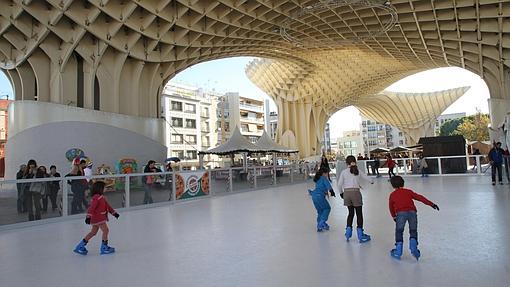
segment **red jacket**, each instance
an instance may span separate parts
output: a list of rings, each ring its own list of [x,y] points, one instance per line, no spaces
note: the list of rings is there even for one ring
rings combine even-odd
[[[392,168],[395,167],[396,162],[392,159],[388,159],[387,162],[387,166],[388,168]]]
[[[95,194],[92,198],[90,205],[87,212],[87,217],[91,217],[90,223],[94,225],[95,224],[100,224],[108,221],[108,213],[115,214],[116,212],[108,203],[103,195]]]
[[[422,195],[416,193],[411,190],[403,188],[398,188],[393,191],[390,195],[389,200],[389,209],[392,217],[395,218],[398,212],[411,211],[417,211],[415,206],[413,200],[417,200],[422,202],[427,205],[432,206],[435,204],[430,201]]]

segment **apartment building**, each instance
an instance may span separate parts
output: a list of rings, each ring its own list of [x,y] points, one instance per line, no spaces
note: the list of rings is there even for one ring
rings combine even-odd
[[[177,157],[185,163],[192,165],[198,165],[198,152],[207,149],[216,145],[218,138],[214,127],[216,123],[216,111],[218,95],[209,92],[205,92],[199,88],[191,87],[170,82],[165,87],[162,96],[162,106],[161,110],[162,116],[166,121],[166,144],[168,148],[168,157]]]

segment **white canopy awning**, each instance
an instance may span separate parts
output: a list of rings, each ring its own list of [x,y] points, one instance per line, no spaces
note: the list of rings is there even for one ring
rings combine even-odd
[[[262,135],[255,144],[258,148],[263,150],[266,152],[288,153],[295,153],[299,152],[298,150],[289,148],[285,146],[275,143],[266,132],[265,129]]]
[[[202,151],[198,154],[212,154],[223,155],[236,153],[247,152],[266,152],[260,148],[256,145],[248,141],[240,132],[238,127],[235,127],[230,138],[223,144],[213,148],[211,148],[206,151]]]

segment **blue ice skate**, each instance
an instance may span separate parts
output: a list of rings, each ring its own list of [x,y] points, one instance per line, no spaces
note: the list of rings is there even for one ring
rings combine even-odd
[[[399,242],[395,243],[395,249],[393,249],[390,251],[390,255],[394,258],[400,260],[403,252],[403,242]]]
[[[370,235],[364,233],[362,228],[357,228],[357,233],[358,239],[360,243],[364,243],[370,241],[371,239]]]
[[[418,260],[421,255],[420,251],[417,246],[418,246],[418,243],[416,239],[414,238],[410,238],[410,244],[409,242],[411,254]]]
[[[86,243],[82,240],[75,248],[73,251],[74,252],[81,255],[87,255],[88,253],[88,251],[85,246]]]
[[[110,254],[115,252],[115,248],[111,247],[106,244],[102,243],[101,247],[100,248],[100,254]]]
[[[345,232],[345,236],[347,241],[349,241],[349,240],[352,236],[352,227],[346,227]]]

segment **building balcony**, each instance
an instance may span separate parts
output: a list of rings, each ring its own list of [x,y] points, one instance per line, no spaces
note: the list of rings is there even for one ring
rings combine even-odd
[[[242,122],[251,123],[260,124],[264,124],[264,119],[262,118],[254,118],[244,117],[240,117],[240,121]]]
[[[239,106],[240,109],[244,110],[257,112],[262,113],[264,112],[263,106],[253,105],[252,104],[240,103]]]

